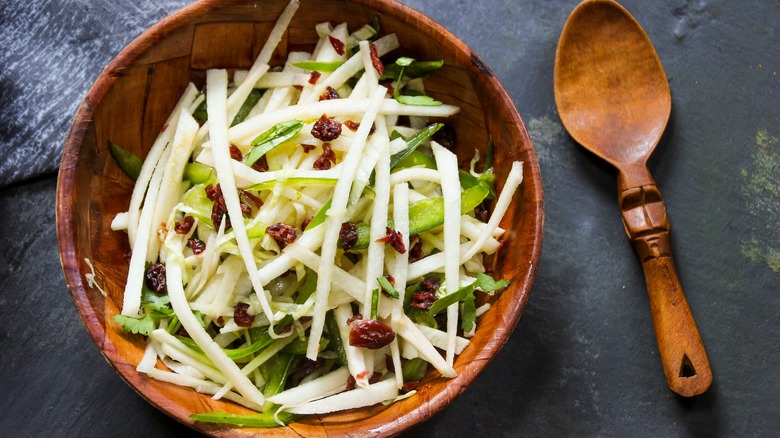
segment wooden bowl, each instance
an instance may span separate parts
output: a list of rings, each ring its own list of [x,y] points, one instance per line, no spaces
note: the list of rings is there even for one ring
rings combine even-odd
[[[103,71],[78,110],[64,148],[57,190],[57,227],[61,261],[72,298],[91,337],[120,376],[153,405],[180,422],[213,436],[250,436],[259,431],[193,422],[189,414],[217,409],[240,413],[249,411],[229,402],[215,401],[192,390],[151,379],[135,370],[144,350],[144,337],[127,334],[110,319],[120,309],[128,264],[125,258],[129,248],[125,233],[110,231],[110,223],[116,213],[127,209],[133,184],[119,169],[107,151],[108,138],[144,157],[189,80],[202,88],[205,68],[249,68],[287,0],[229,1],[206,0],[189,6],[161,21],[133,41]],[[319,416],[305,417],[286,427],[264,430],[272,436],[353,435],[391,436],[433,416],[466,388],[499,351],[517,323],[530,292],[540,254],[543,219],[542,185],[538,165],[527,131],[509,96],[487,66],[463,43],[434,21],[392,0],[303,1],[273,60],[281,65],[287,51],[312,47],[316,39],[315,24],[326,21],[337,23],[347,21],[352,29],[379,18],[382,34],[397,33],[402,47],[389,57],[404,55],[424,60],[444,59],[445,67],[426,82],[426,89],[438,100],[461,106],[461,112],[449,121],[457,131],[460,163],[466,166],[476,147],[483,151],[492,135],[499,191],[512,160],[523,161],[524,181],[501,225],[507,229],[506,242],[495,262],[495,275],[511,280],[511,286],[500,295],[482,318],[471,343],[455,361],[456,379],[446,379],[431,371],[414,396],[388,406],[378,406]],[[90,272],[85,259],[94,265],[97,280],[108,296],[88,287],[85,275]]]

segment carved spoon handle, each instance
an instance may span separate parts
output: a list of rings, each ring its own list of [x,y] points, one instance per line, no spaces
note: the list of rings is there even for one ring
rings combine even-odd
[[[653,320],[660,356],[668,384],[671,390],[680,395],[687,397],[698,395],[706,391],[713,380],[709,362],[699,332],[679,281],[672,256],[670,240],[670,228],[663,199],[657,187],[648,173],[649,183],[627,189],[626,177],[619,180],[620,191],[619,200],[627,236],[633,244],[644,270]]]
[[[667,381],[671,390],[680,395],[687,397],[703,394],[712,383],[712,374],[709,363],[700,335],[677,276],[672,256],[663,256],[650,259],[642,263],[645,275],[653,321],[660,355]],[[670,233],[662,233],[659,238],[668,242]]]

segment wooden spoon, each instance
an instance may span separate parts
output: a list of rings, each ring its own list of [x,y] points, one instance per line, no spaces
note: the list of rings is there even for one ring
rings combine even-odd
[[[627,236],[634,246],[644,270],[660,357],[669,386],[675,393],[688,397],[703,394],[712,383],[712,374],[702,341],[677,276],[670,246],[670,227],[663,199],[647,167],[646,163],[665,129],[671,110],[671,93],[664,70],[651,42],[638,23],[623,7],[611,0],[585,0],[572,12],[563,30],[557,50],[554,74],[554,87],[556,104],[565,128],[577,142],[618,169],[618,199]]]

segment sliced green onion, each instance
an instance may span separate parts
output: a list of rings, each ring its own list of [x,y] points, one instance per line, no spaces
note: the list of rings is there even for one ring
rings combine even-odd
[[[137,180],[143,165],[143,160],[130,151],[109,140],[108,142],[109,146],[109,151],[119,167],[124,173],[134,181]]]
[[[292,64],[292,65],[299,68],[307,70],[311,70],[325,73],[329,73],[333,72],[345,63],[341,61],[330,62],[314,61],[302,61]]]

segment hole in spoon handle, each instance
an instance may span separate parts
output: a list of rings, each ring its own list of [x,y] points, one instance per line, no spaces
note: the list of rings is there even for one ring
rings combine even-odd
[[[662,256],[650,259],[642,263],[645,275],[649,299],[660,357],[669,387],[677,394],[687,397],[703,394],[712,383],[712,374],[707,356],[696,324],[678,279],[672,256]],[[669,241],[669,234],[665,233],[658,238]]]
[[[687,397],[703,394],[712,383],[712,375],[708,359],[697,327],[678,279],[671,251],[669,223],[663,199],[656,185],[651,183],[627,188],[621,184],[619,199],[625,230],[636,251],[644,270],[649,299],[660,356],[669,387],[676,393]]]

